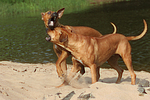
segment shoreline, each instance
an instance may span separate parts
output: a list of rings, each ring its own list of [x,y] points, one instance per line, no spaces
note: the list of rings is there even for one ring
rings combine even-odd
[[[117,84],[115,82],[117,78],[117,72],[113,69],[108,69],[100,68],[100,74],[101,76],[98,82],[91,84],[91,78],[90,69],[88,68],[85,69],[85,74],[81,77],[79,81],[77,82],[73,80],[72,83],[73,86],[81,86],[84,88],[78,89],[73,87],[69,85],[58,88],[55,87],[59,85],[63,82],[57,76],[55,64],[51,63],[45,64],[34,64],[18,63],[7,61],[0,61],[0,69],[1,67],[0,74],[0,99],[3,100],[22,100],[20,99],[29,100],[60,100],[64,98],[68,95],[70,95],[71,100],[80,100],[81,95],[90,95],[90,100],[97,100],[101,99],[106,100],[121,100],[119,99],[126,100],[149,100],[150,96],[150,84],[148,83],[149,86],[145,87],[144,87],[147,94],[143,94],[142,96],[139,96],[139,92],[137,90],[139,81],[143,79],[149,81],[150,81],[150,73],[143,71],[135,71],[135,72],[137,76],[136,85],[131,85],[131,83],[130,74],[128,70],[125,70],[122,78],[121,83]],[[72,66],[73,65],[68,65],[68,70],[70,70]],[[84,86],[88,86],[88,88],[86,87]]]

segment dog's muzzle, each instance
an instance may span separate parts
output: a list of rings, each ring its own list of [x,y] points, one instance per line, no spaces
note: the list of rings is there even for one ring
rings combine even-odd
[[[51,30],[53,30],[55,26],[56,20],[58,16],[58,15],[55,11],[51,16],[51,17],[48,21],[48,25]]]
[[[47,42],[48,41],[51,41],[51,37],[49,36],[45,38]]]

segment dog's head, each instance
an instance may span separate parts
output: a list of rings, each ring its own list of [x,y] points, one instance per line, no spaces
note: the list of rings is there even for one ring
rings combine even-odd
[[[65,9],[66,8],[63,8],[61,9],[56,12],[52,11],[48,11],[45,13],[41,13],[42,17],[42,21],[43,20],[46,27],[47,29],[49,27],[52,31],[56,26],[57,28],[58,18],[59,20],[62,16]]]
[[[45,38],[47,39],[45,40],[50,41],[54,43],[63,43],[67,41],[68,39],[68,31],[64,28],[57,27],[57,28],[54,29],[56,30],[49,30],[48,29],[47,34],[50,36]]]

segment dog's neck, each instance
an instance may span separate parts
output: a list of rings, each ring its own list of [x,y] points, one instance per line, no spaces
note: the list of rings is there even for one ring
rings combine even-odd
[[[55,26],[56,27],[61,27],[65,25],[59,23],[58,21]]]
[[[78,47],[81,45],[80,42],[81,39],[85,37],[81,35],[79,37],[79,35],[72,32],[69,32],[67,27],[67,29],[66,31],[66,27],[64,28],[67,35],[68,36],[67,41],[63,42],[64,43],[60,42],[57,44],[59,45],[65,49],[66,49],[71,52],[72,52],[73,49],[73,51],[77,49],[75,45],[78,45]],[[79,38],[80,38],[80,39],[79,40]]]
[[[57,42],[56,44],[68,51],[72,54],[72,56],[79,60],[83,57],[79,54],[83,53],[84,52],[80,52],[80,48],[85,48],[83,47],[88,48],[87,42],[88,42],[91,40],[87,41],[85,40],[85,36],[73,33],[74,32],[69,32],[66,30],[68,38],[67,37],[67,41],[63,42]],[[89,38],[88,35],[87,38]]]

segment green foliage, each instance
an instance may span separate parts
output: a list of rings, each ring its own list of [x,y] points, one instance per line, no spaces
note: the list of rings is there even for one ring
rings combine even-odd
[[[31,13],[35,13],[39,12],[37,13],[44,12],[50,10],[54,10],[54,11],[64,7],[68,10],[65,11],[65,13],[68,13],[74,11],[74,12],[76,11],[80,11],[85,9],[89,7],[90,6],[90,2],[94,2],[94,0],[0,0],[0,15],[5,15],[12,14],[10,15],[21,14]],[[102,4],[107,1],[108,3],[114,0],[107,0],[105,1],[103,3],[103,1],[98,4]],[[116,2],[123,1],[130,1],[128,0],[116,0]]]
[[[0,0],[1,2],[6,3],[13,4],[23,2],[25,2],[25,0]]]
[[[80,10],[85,8],[90,5],[89,4],[87,0],[74,0],[76,1],[72,0],[0,0],[0,15],[5,15],[9,14],[14,15],[12,14],[27,13],[31,13],[42,12],[42,11],[44,12],[48,10],[57,10],[64,7],[67,8],[68,8],[68,12],[71,12],[71,10],[75,11],[80,9]]]

